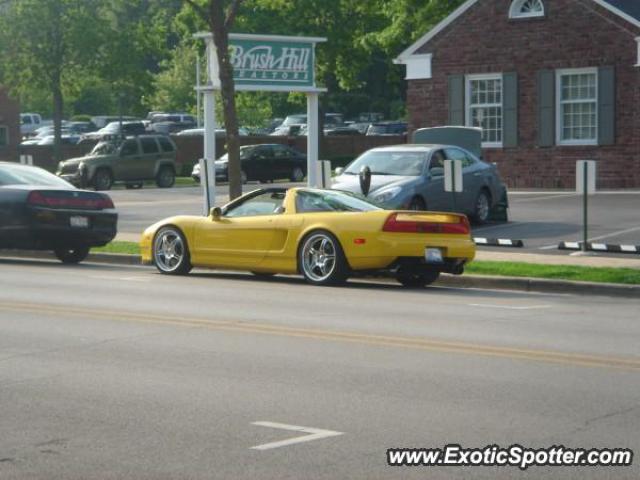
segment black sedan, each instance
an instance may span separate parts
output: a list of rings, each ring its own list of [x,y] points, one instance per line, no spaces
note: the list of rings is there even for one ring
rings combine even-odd
[[[307,167],[307,161],[305,155],[287,146],[278,144],[259,144],[243,146],[240,150],[241,166],[241,172],[243,183],[251,181],[265,182],[280,179],[288,179],[294,182],[301,182],[306,175]],[[217,181],[228,181],[228,153],[215,161],[215,175]],[[193,180],[200,181],[200,166],[196,164],[192,173]]]
[[[108,243],[115,237],[117,230],[117,215],[111,197],[102,193],[85,191],[77,189],[65,181],[40,168],[13,163],[0,162],[0,248],[9,249],[52,250],[63,263],[78,263],[85,259],[91,247],[102,246]]]

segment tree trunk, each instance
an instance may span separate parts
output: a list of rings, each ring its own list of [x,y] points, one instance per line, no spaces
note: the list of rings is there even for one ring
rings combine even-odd
[[[235,99],[235,85],[233,77],[233,70],[230,60],[228,44],[228,32],[222,5],[222,2],[213,0],[210,5],[209,22],[218,58],[222,100],[226,134],[226,144],[228,156],[229,196],[232,200],[242,195],[242,187],[239,138]]]

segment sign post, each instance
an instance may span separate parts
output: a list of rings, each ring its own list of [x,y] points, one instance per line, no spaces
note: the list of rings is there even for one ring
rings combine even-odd
[[[318,98],[319,93],[327,92],[325,88],[317,88],[315,81],[315,47],[317,43],[325,42],[327,38],[242,34],[229,34],[229,50],[236,91],[302,92],[307,94],[307,184],[312,187],[318,187],[320,183],[317,169],[319,140]],[[205,40],[207,47],[207,68],[209,75],[209,85],[198,88],[204,93],[205,160],[209,163],[206,177],[201,174],[203,187],[205,191],[204,199],[207,215],[215,198],[215,126],[213,92],[220,89],[220,83],[216,50],[211,32],[197,33],[194,37]]]
[[[596,191],[596,162],[591,160],[581,160],[576,162],[576,192],[583,195],[583,234],[582,251],[587,252],[588,234],[588,195],[594,195]]]
[[[445,192],[452,192],[452,210],[457,211],[456,192],[463,192],[462,160],[444,160],[444,188]]]

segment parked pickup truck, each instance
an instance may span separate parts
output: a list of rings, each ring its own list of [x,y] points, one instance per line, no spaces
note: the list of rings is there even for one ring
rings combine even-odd
[[[42,119],[40,114],[34,113],[21,113],[20,116],[21,126],[20,128],[22,137],[32,135],[38,128],[42,127]]]

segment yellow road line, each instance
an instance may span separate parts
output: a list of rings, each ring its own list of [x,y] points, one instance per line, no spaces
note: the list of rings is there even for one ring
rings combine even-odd
[[[360,344],[365,345],[413,349],[437,352],[484,356],[586,367],[609,368],[640,371],[640,357],[614,357],[579,354],[563,352],[516,348],[437,340],[433,339],[404,337],[292,327],[268,324],[227,320],[185,319],[181,317],[121,311],[101,311],[90,309],[26,303],[0,302],[0,310],[68,317],[82,317],[115,321],[178,326],[185,328],[203,328],[211,330],[258,334]]]

